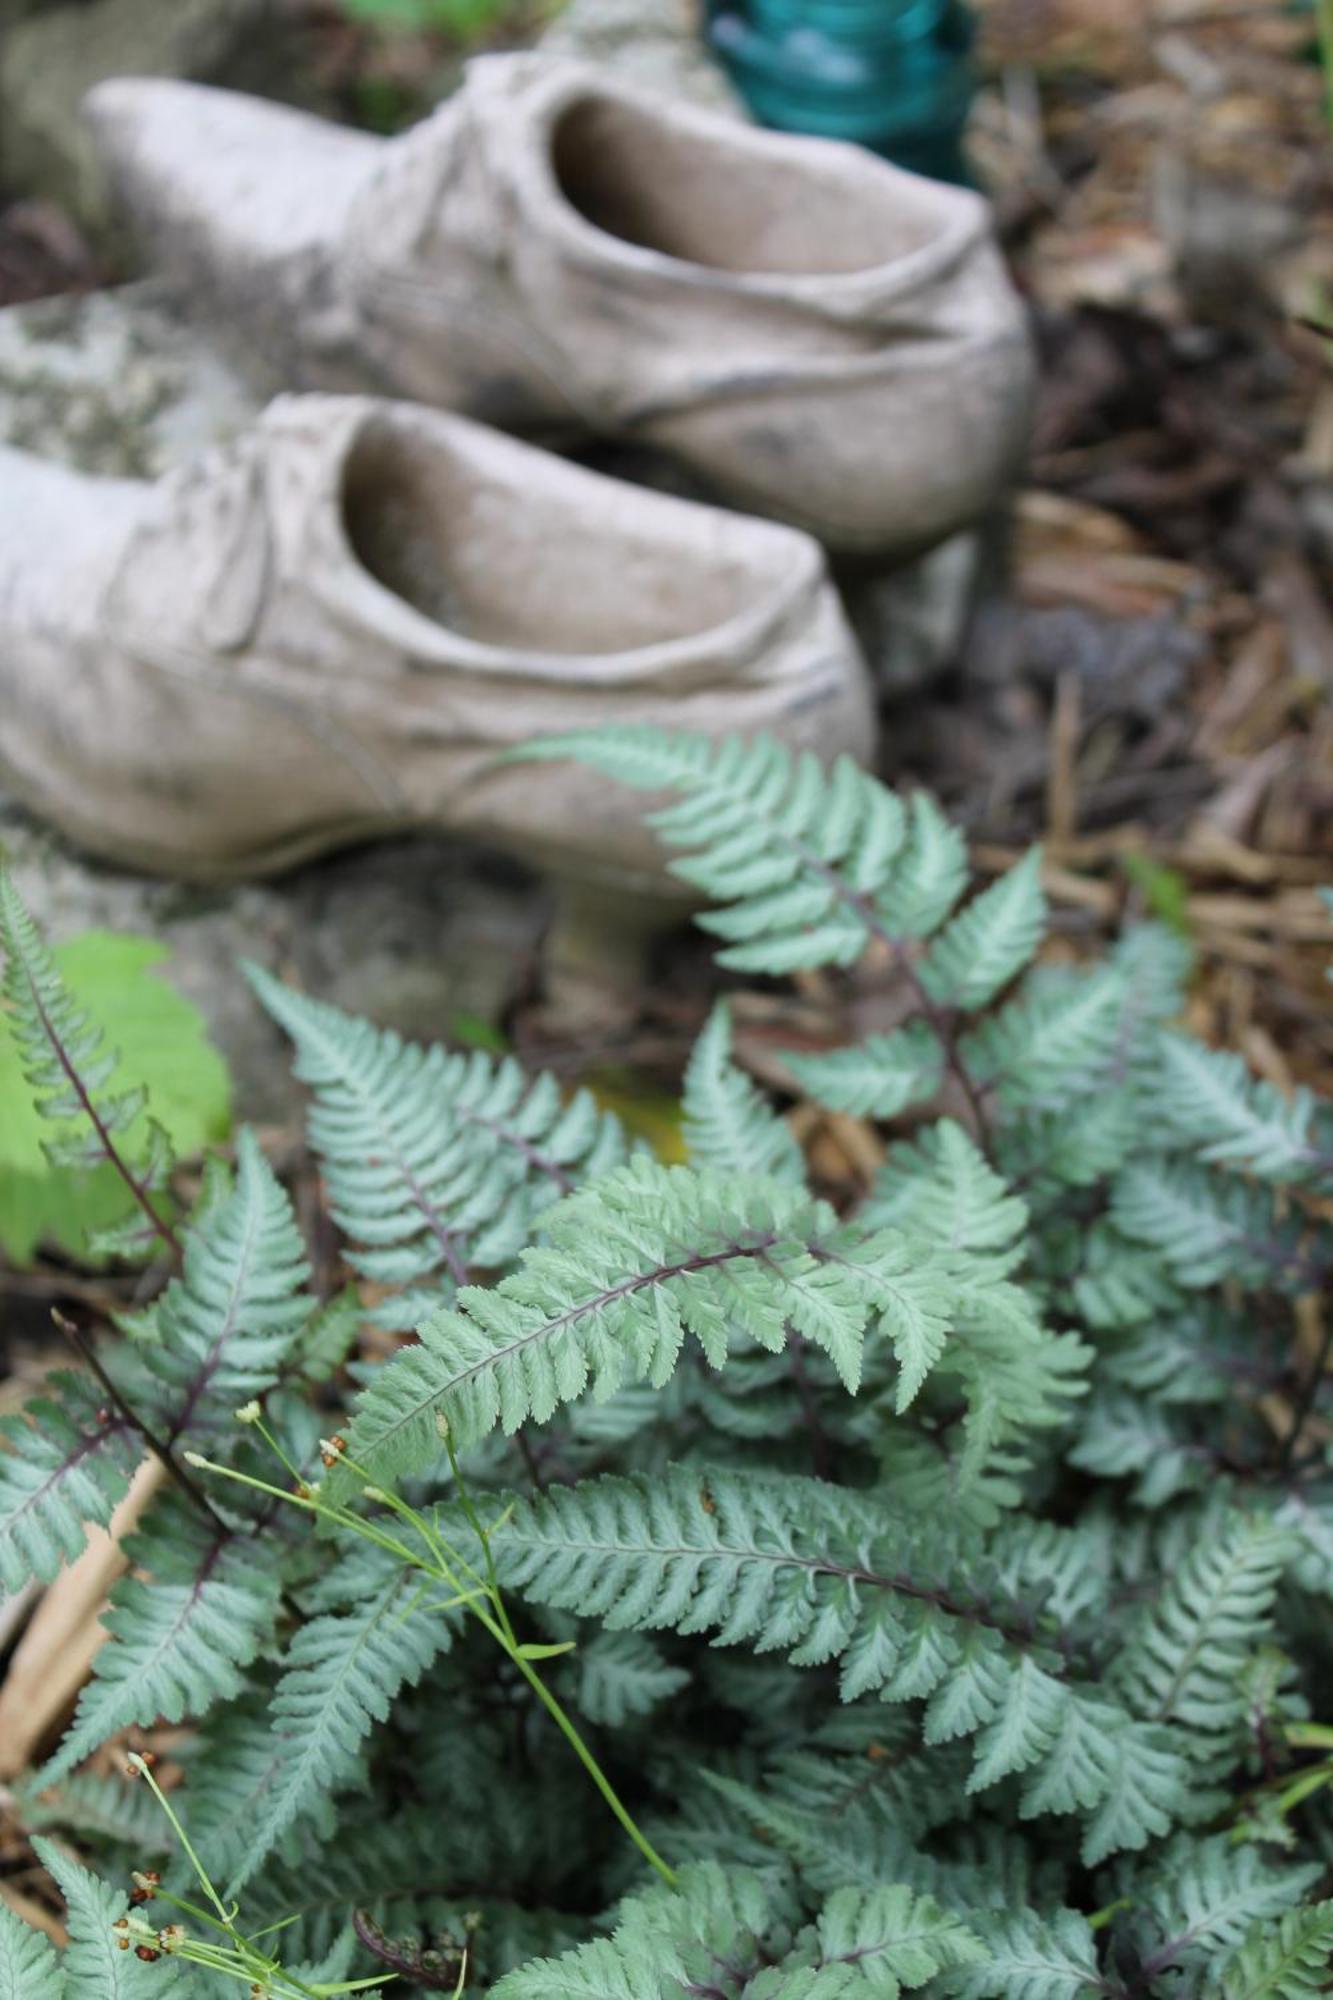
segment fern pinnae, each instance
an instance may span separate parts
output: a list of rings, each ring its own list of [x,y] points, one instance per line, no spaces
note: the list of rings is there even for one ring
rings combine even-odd
[[[394,1291],[371,1315],[389,1330],[406,1331],[448,1291],[467,1285],[474,1269],[504,1265],[526,1241],[536,1216],[547,1204],[623,1159],[626,1144],[618,1121],[581,1091],[566,1104],[553,1076],[527,1077],[514,1060],[418,1046],[293,990],[252,964],[247,973],[263,1004],[297,1044],[297,1074],[313,1088],[309,1137],[325,1173],[332,1214],[351,1241],[351,1261],[367,1278]]]
[[[1330,1115],[1311,1095],[1284,1096],[1180,1029],[1187,954],[1162,928],[1132,929],[1091,969],[1034,956],[1045,924],[1037,854],[973,894],[963,839],[925,795],[899,799],[847,759],[827,771],[778,745],[599,729],[573,742],[599,768],[673,797],[656,822],[734,963],[765,972],[858,960],[857,1003],[886,975],[881,1034],[856,1050],[792,1058],[799,1085],[859,1117],[914,1115],[861,1199],[836,1208],[813,1194],[791,1128],[735,1058],[725,1004],[701,1034],[683,1091],[690,1167],[657,1166],[585,1097],[489,1055],[416,1048],[259,979],[298,1045],[323,1183],[385,1327],[422,1326],[418,1342],[341,1367],[364,1311],[356,1291],[315,1313],[289,1202],[244,1136],[233,1168],[210,1166],[173,1286],[93,1350],[0,1445],[0,1587],[54,1573],[113,1508],[147,1442],[172,1464],[175,1443],[210,1485],[155,1497],[129,1550],[104,1646],[53,1769],[129,1724],[186,1723],[182,1826],[216,1882],[246,1882],[246,1928],[274,1935],[307,1988],[340,1989],[351,1968],[353,1911],[373,1960],[433,1978],[469,1938],[471,1984],[512,2000],[893,2000],[919,1984],[969,2000],[1310,2000],[1328,1981],[1328,1781],[1319,1622],[1333,1593],[1333,1481],[1322,1461],[1331,1390],[1319,1347],[1292,1349],[1288,1330],[1333,1264],[1326,1216]],[[200,1999],[215,1981],[157,1957],[155,1915],[136,1915],[107,1964],[113,1891],[71,1875],[71,1954],[59,1964],[0,1917],[0,1998],[78,2000]],[[118,1858],[137,1845],[135,1820],[76,1777],[48,1820]],[[509,1494],[502,1434],[558,1415],[529,1494]],[[141,1116],[74,1021],[84,1086],[112,1122]],[[58,1120],[83,1115],[37,1021],[32,1036]],[[532,1758],[554,1721],[574,1756]],[[453,1639],[476,1623],[507,1658]],[[663,1886],[639,1890],[634,1850]]]
[[[108,1641],[95,1655],[93,1675],[83,1689],[71,1729],[42,1774],[44,1784],[54,1782],[116,1732],[130,1725],[202,1716],[215,1703],[238,1694],[244,1683],[243,1674],[272,1636],[281,1593],[278,1577],[245,1537],[212,1530],[187,1510],[184,1502],[175,1501],[155,1507],[148,1526],[127,1543],[126,1556],[138,1571],[117,1583],[105,1621]]]
[[[64,2000],[64,1973],[53,1945],[41,1930],[23,1920],[0,1898],[0,2000]]]
[[[1140,1621],[1139,1629],[1117,1665],[1117,1682],[1139,1714],[1152,1721],[1181,1723],[1202,1755],[1207,1755],[1219,1734],[1238,1727],[1246,1713],[1246,1699],[1238,1674],[1246,1654],[1267,1636],[1285,1561],[1292,1550],[1288,1530],[1265,1515],[1204,1513],[1207,1530]]]
[[[1328,1969],[1333,1961],[1333,1900],[1286,1912],[1276,1924],[1256,1923],[1221,1969],[1216,1981],[1217,2000],[1314,2000],[1314,1996],[1327,1990]]]
[[[1255,1845],[1216,1835],[1201,1840],[1177,1837],[1135,1883],[1134,1907],[1126,1922],[1156,1980],[1166,1989],[1192,1972],[1215,1978],[1257,1924],[1278,1920],[1297,1904],[1322,1874],[1318,1863],[1275,1862]]]
[[[1275,1184],[1333,1184],[1333,1116],[1319,1108],[1310,1092],[1300,1087],[1289,1098],[1251,1072],[1239,1054],[1215,1050],[1177,1031],[1161,1034],[1155,1050],[1159,1113],[1178,1143],[1196,1150],[1205,1162],[1243,1169]]]
[[[636,1160],[547,1213],[547,1244],[526,1251],[518,1271],[491,1290],[467,1289],[455,1308],[422,1325],[419,1346],[405,1350],[385,1367],[362,1399],[351,1437],[352,1455],[376,1478],[432,1462],[440,1454],[436,1423],[443,1419],[460,1448],[475,1443],[498,1425],[510,1435],[531,1416],[541,1421],[592,1386],[594,1395],[607,1396],[624,1383],[645,1379],[661,1387],[675,1369],[687,1331],[695,1335],[712,1366],[721,1366],[736,1330],[775,1352],[786,1343],[788,1320],[832,1354],[850,1387],[858,1377],[861,1342],[872,1311],[873,1270],[817,1261],[815,1249],[840,1237],[831,1209],[775,1181],[746,1184]]]
[[[730,1009],[725,1001],[718,1001],[695,1045],[685,1076],[682,1103],[684,1137],[693,1166],[739,1176],[756,1175],[801,1185],[805,1179],[805,1166],[799,1145],[786,1121],[778,1117],[732,1057],[733,1034]]]
[[[417,1574],[396,1564],[380,1565],[377,1586],[365,1592],[355,1611],[327,1612],[306,1621],[295,1633],[272,1702],[271,1725],[281,1751],[269,1768],[242,1859],[228,1891],[237,1894],[298,1819],[354,1778],[360,1748],[374,1721],[384,1721],[400,1688],[415,1683],[452,1640],[451,1621],[425,1603]]]
[[[630,725],[568,734],[526,746],[517,757],[580,760],[635,788],[680,792],[681,802],[652,814],[649,821],[669,845],[693,851],[672,862],[673,872],[728,905],[701,920],[728,943],[718,960],[739,970],[783,972],[814,964],[849,964],[859,957],[880,924],[874,901],[891,887],[897,862],[912,852],[912,894],[900,883],[898,913],[908,935],[919,935],[945,916],[962,887],[957,838],[930,806],[914,806],[911,822],[901,803],[846,757],[837,760],[827,780],[809,752],[798,759],[772,741],[729,738],[719,743]]]
[[[115,1171],[145,1222],[148,1242],[158,1238],[176,1258],[182,1253],[181,1239],[161,1202],[174,1160],[161,1126],[150,1125],[144,1158],[137,1164],[129,1159],[117,1136],[142,1110],[142,1093],[109,1094],[108,1087],[115,1075],[118,1059],[105,1051],[105,1038],[86,1012],[75,1004],[47,947],[5,867],[0,864],[0,941],[5,957],[3,992],[12,1009],[14,1030],[26,1074],[44,1116],[59,1125],[86,1123],[92,1136],[88,1142],[52,1141],[62,1163],[79,1164],[104,1161]],[[115,1238],[117,1247],[128,1248],[135,1239],[127,1235]]]
[[[187,1231],[182,1270],[144,1318],[139,1332],[141,1357],[159,1383],[170,1443],[220,1420],[274,1385],[315,1308],[304,1287],[311,1273],[290,1200],[263,1157],[253,1133],[244,1129],[238,1137],[234,1181],[215,1171],[204,1198],[212,1205],[206,1221]]]
[[[48,1380],[52,1395],[36,1399],[22,1416],[0,1418],[0,1438],[9,1448],[0,1452],[0,1590],[17,1592],[30,1574],[45,1582],[53,1579],[63,1561],[75,1559],[85,1546],[89,1526],[106,1526],[126,1491],[139,1455],[139,1432],[123,1413],[102,1403],[99,1390],[86,1376],[58,1373]]]

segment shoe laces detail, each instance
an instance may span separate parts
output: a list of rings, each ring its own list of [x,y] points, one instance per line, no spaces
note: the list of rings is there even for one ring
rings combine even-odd
[[[107,614],[130,626],[140,623],[129,600],[134,573],[167,542],[172,546],[173,562],[198,578],[190,623],[195,637],[212,653],[240,652],[254,636],[269,594],[273,565],[273,531],[265,472],[267,441],[261,430],[213,450],[172,470],[159,482],[156,506],[131,536],[107,597]]]

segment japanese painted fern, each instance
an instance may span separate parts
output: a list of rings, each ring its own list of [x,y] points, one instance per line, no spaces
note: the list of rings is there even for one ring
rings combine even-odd
[[[162,1468],[71,1725],[19,1793],[28,1824],[75,1838],[105,1872],[139,1868],[136,1907],[49,1842],[41,1849],[69,1903],[71,1944],[62,1956],[0,1905],[0,2000],[334,1994],[386,1982],[518,2000],[895,2000],[905,1990],[983,2000],[1299,2000],[1329,1988],[1333,1939],[1333,1730],[1328,1727],[1333,1536],[1328,1277],[1333,1265],[1333,1108],[1274,1087],[1178,1028],[1189,965],[1177,937],[1141,926],[1096,964],[1047,961],[1039,855],[976,889],[962,839],[927,798],[900,799],[846,760],[828,772],[777,747],[614,728],[535,746],[672,800],[652,818],[734,975],[852,968],[887,1022],[858,1042],[787,1050],[770,1094],[738,1063],[734,1012],[719,1001],[683,1076],[684,1166],[637,1153],[592,1098],[488,1056],[414,1047],[250,969],[310,1088],[309,1138],[352,1282],[319,1299],[289,1199],[247,1134],[180,1224],[165,1152],[130,1161],[116,1149],[130,1114],[95,1026],[78,1014],[11,887],[0,888],[7,998],[33,1083],[65,1144],[111,1157],[174,1272],[153,1305],[116,1328],[72,1333],[79,1363],[6,1429],[0,1464],[0,1590],[56,1575],[152,1456]],[[122,1781],[80,1768],[107,1740],[184,1723],[183,1781],[161,1797],[191,1840],[159,1890],[142,1866],[162,1839]],[[883,1161],[854,1199],[816,1187],[784,1106],[799,1098],[858,1122]]]

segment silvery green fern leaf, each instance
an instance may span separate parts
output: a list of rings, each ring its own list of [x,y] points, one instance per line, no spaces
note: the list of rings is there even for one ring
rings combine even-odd
[[[266,1162],[251,1131],[243,1130],[238,1138],[235,1180],[216,1166],[210,1172],[201,1206],[186,1235],[183,1271],[134,1327],[142,1362],[156,1379],[163,1420],[171,1441],[230,1420],[236,1408],[273,1387],[315,1308],[303,1287],[310,1274],[305,1249],[289,1199]]]
[[[712,1632],[714,1643],[785,1652],[794,1666],[840,1663],[843,1699],[927,1700],[927,1741],[973,1738],[972,1790],[1028,1773],[1031,1811],[1091,1813],[1107,1799],[1120,1762],[1116,1741],[1130,1719],[1113,1701],[1072,1680],[1060,1663],[1055,1633],[997,1594],[958,1594],[927,1580],[942,1573],[982,1575],[981,1557],[946,1548],[925,1527],[839,1489],[761,1474],[706,1472],[681,1467],[654,1479],[603,1478],[505,1505],[490,1533],[502,1580],[534,1601],[601,1619],[613,1630]],[[1183,1770],[1176,1771],[1175,1799],[1185,1791]]]
[[[1217,1737],[1242,1726],[1248,1707],[1241,1674],[1247,1657],[1270,1637],[1276,1593],[1293,1546],[1288,1530],[1265,1513],[1224,1512],[1204,1511],[1198,1517],[1199,1531],[1183,1561],[1167,1579],[1157,1601],[1146,1610],[1115,1668],[1118,1687],[1132,1708],[1148,1721],[1178,1723],[1201,1755],[1212,1752]]]
[[[1290,1098],[1253,1074],[1238,1054],[1211,1049],[1194,1037],[1165,1032],[1157,1043],[1155,1108],[1172,1140],[1206,1162],[1242,1169],[1274,1183],[1333,1183],[1333,1114],[1320,1108],[1309,1091],[1298,1088]]]
[[[646,1716],[689,1684],[689,1670],[670,1664],[657,1647],[640,1635],[621,1632],[601,1632],[577,1647],[578,1711],[595,1725],[619,1729],[632,1719]]]
[[[23,1921],[4,1902],[0,1900],[0,2000],[64,2000],[65,1988],[64,1975],[54,1947],[41,1931]]]
[[[147,1726],[160,1718],[175,1723],[204,1714],[215,1702],[235,1696],[244,1685],[243,1672],[272,1637],[279,1599],[279,1580],[270,1556],[246,1536],[229,1535],[172,1499],[155,1506],[145,1527],[125,1545],[132,1573],[117,1583],[103,1623],[109,1637],[94,1658],[93,1675],[81,1693],[72,1727],[43,1773],[44,1783],[55,1781],[121,1729],[135,1723]]]
[[[922,984],[935,1003],[975,1012],[994,998],[1032,959],[1045,934],[1047,911],[1040,881],[1041,849],[1033,848],[1026,857],[962,910],[934,941],[919,971]]]
[[[897,2000],[901,1991],[919,1988],[942,1973],[954,1973],[985,1959],[985,1944],[955,1915],[940,1908],[932,1897],[919,1895],[897,1883],[864,1890],[849,1886],[836,1890],[792,1952],[775,1966],[762,1969],[746,1988],[746,2000]]]
[[[188,1965],[168,1958],[151,1965],[140,1960],[133,1950],[122,1950],[111,1926],[126,1914],[126,1897],[75,1862],[60,1844],[40,1836],[32,1842],[41,1861],[53,1877],[67,1902],[70,1942],[62,1956],[63,1986],[60,2000],[204,2000],[207,1989]]]
[[[1204,1991],[1220,2000],[1313,2000],[1314,1995],[1326,1991],[1330,1965],[1333,1961],[1333,1902],[1327,1901],[1285,1913],[1276,1923],[1257,1923],[1223,1967],[1210,1974]]]
[[[718,962],[738,969],[779,974],[805,967],[851,964],[876,936],[896,945],[934,934],[962,894],[966,879],[965,844],[932,802],[918,793],[908,808],[847,756],[825,772],[809,752],[796,757],[772,739],[711,741],[699,736],[627,724],[546,739],[514,753],[522,758],[575,759],[637,789],[680,793],[679,803],[653,813],[648,820],[668,846],[690,851],[670,864],[672,871],[725,906],[699,921],[727,942]]]
[[[1108,1990],[1098,1966],[1095,1936],[1085,1918],[1069,1909],[1047,1916],[1033,1910],[991,1912],[980,1927],[986,1943],[986,1958],[965,1971],[954,1987],[964,2000],[1091,2000]]]
[[[393,1293],[374,1312],[378,1324],[403,1331],[476,1269],[503,1266],[528,1241],[541,1210],[580,1183],[617,1165],[627,1149],[620,1123],[583,1091],[566,1101],[552,1076],[528,1077],[514,1060],[424,1048],[296,992],[252,965],[248,977],[267,1008],[297,1045],[296,1074],[314,1090],[308,1135],[324,1171],[332,1215],[350,1240],[355,1268]]]
[[[873,1036],[859,1044],[826,1054],[788,1055],[787,1064],[800,1087],[823,1106],[856,1116],[890,1120],[911,1105],[927,1102],[937,1094],[943,1082],[944,1060],[941,1044],[928,1023],[914,1022],[888,1034]]]
[[[640,1158],[548,1213],[546,1245],[526,1251],[520,1269],[491,1290],[465,1289],[455,1310],[444,1311],[422,1325],[419,1342],[380,1369],[361,1400],[350,1440],[351,1454],[378,1482],[430,1464],[440,1455],[439,1423],[444,1422],[459,1446],[473,1445],[498,1425],[508,1434],[592,1390],[599,1399],[636,1380],[663,1386],[677,1367],[686,1334],[694,1336],[711,1367],[720,1368],[737,1336],[775,1353],[786,1346],[789,1327],[831,1358],[848,1390],[859,1383],[864,1339],[871,1326],[881,1329],[900,1358],[902,1402],[908,1401],[946,1345],[956,1280],[893,1231],[865,1236],[840,1225],[829,1206],[781,1183],[667,1169]]]
[[[301,1819],[355,1777],[362,1746],[375,1722],[384,1723],[401,1688],[415,1684],[453,1639],[449,1620],[432,1606],[432,1592],[416,1571],[383,1561],[376,1565],[358,1564],[356,1608],[311,1617],[295,1631],[271,1705],[271,1724],[279,1755],[256,1803],[243,1858],[235,1872],[229,1893],[236,1894]],[[366,1587],[371,1572],[377,1577],[374,1587]]]
[[[0,1503],[0,1593],[16,1592],[30,1576],[50,1582],[63,1561],[76,1559],[86,1543],[88,1526],[106,1526],[143,1452],[133,1427],[120,1411],[103,1403],[102,1392],[90,1378],[62,1371],[47,1379],[52,1394],[32,1401],[23,1415],[0,1419]]]
[[[0,865],[0,945],[5,961],[2,991],[10,1011],[10,1026],[25,1074],[42,1115],[54,1127],[49,1148],[57,1165],[80,1167],[110,1163],[120,1174],[134,1209],[133,1221],[108,1234],[108,1249],[141,1254],[158,1238],[176,1248],[167,1185],[174,1160],[165,1132],[151,1120],[140,1155],[131,1159],[124,1150],[125,1134],[144,1109],[143,1091],[115,1089],[118,1060],[86,1009],[77,1005],[5,868]]]
[[[1276,1862],[1260,1849],[1223,1835],[1204,1840],[1176,1839],[1131,1879],[1132,1906],[1126,1913],[1123,1926],[1145,1961],[1158,1966],[1158,1985],[1163,1994],[1176,1992],[1185,1973],[1217,1975],[1257,1922],[1271,1922],[1297,1906],[1321,1873],[1319,1863]]]
[[[757,1175],[803,1186],[806,1172],[800,1147],[785,1120],[778,1116],[750,1079],[733,1062],[731,1014],[725,1002],[719,1000],[694,1047],[685,1076],[682,1105],[684,1134],[691,1163],[696,1167],[739,1176]]]

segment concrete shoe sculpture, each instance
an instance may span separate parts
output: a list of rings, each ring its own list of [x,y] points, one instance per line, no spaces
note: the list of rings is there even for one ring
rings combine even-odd
[[[1027,442],[1033,369],[1023,311],[1006,275],[979,196],[913,176],[849,145],[757,131],[733,119],[648,95],[587,67],[536,55],[478,59],[459,92],[410,134],[383,142],[253,98],[177,82],[114,80],[91,93],[89,108],[120,195],[148,253],[221,323],[240,327],[287,387],[372,388],[546,436],[589,432],[661,450],[688,465],[710,496],[805,527],[834,549],[906,554],[940,540],[985,508],[1015,472]]]
[[[874,732],[870,688],[816,544],[795,531],[623,485],[456,417],[367,398],[281,398],[240,442],[154,484],[87,477],[14,450],[0,453],[0,783],[82,844],[117,862],[202,880],[266,872],[362,837],[436,826],[510,848],[573,882],[671,891],[635,796],[563,764],[493,768],[496,754],[535,735],[614,719],[651,721],[715,733],[773,731],[795,747],[868,756]]]

